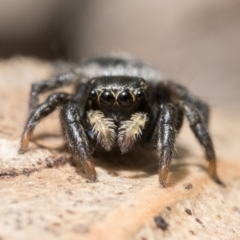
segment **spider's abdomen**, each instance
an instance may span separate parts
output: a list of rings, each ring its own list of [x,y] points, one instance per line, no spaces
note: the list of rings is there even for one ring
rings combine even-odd
[[[127,56],[129,57],[101,57],[92,59],[88,61],[84,64],[83,65],[80,70],[80,73],[90,78],[93,78],[103,76],[126,76],[137,77],[142,78],[146,80],[153,80],[160,79],[162,78],[160,73],[153,68],[146,64],[134,58]]]

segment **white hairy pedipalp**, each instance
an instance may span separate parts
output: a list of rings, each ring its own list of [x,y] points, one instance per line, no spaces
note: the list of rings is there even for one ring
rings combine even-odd
[[[122,153],[126,153],[127,152],[131,149],[133,145],[140,136],[141,136],[143,128],[144,128],[147,121],[147,114],[145,113],[137,112],[131,116],[130,120],[124,121],[122,121],[120,126],[118,129],[118,144]]]
[[[114,144],[116,136],[115,129],[116,129],[116,125],[114,123],[113,119],[107,118],[105,118],[103,113],[100,111],[96,111],[90,110],[89,112],[88,110],[87,116],[92,127],[93,133],[94,131],[97,135],[97,141],[106,151],[110,151]]]
[[[123,154],[129,151],[132,147],[136,141],[141,135],[147,121],[147,113],[137,112],[131,116],[130,120],[122,121],[118,129],[118,133],[117,138],[120,149]],[[87,113],[87,116],[92,127],[93,132],[95,132],[97,136],[97,141],[106,151],[110,151],[115,143],[116,135],[116,130],[117,126],[114,124],[114,120],[110,118],[105,118],[103,113],[100,111],[94,111],[92,110]]]

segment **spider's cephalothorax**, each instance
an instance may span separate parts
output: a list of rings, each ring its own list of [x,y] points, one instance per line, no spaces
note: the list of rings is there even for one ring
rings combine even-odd
[[[89,88],[89,104],[87,114],[87,119],[91,129],[96,136],[97,141],[105,150],[109,151],[114,145],[118,145],[122,153],[129,151],[137,140],[141,135],[147,121],[147,111],[145,101],[145,91],[146,85],[143,79],[135,77],[121,76],[105,76],[101,77],[98,77],[91,80]]]
[[[163,80],[160,74],[153,68],[132,58],[108,57],[101,57],[90,60],[67,73],[32,85],[31,96],[29,106],[30,115],[25,126],[21,141],[20,153],[25,152],[32,133],[39,120],[51,113],[56,107],[60,106],[60,115],[63,131],[69,146],[76,157],[82,164],[89,179],[95,181],[97,177],[91,155],[94,145],[100,145],[104,150],[109,151],[114,147],[118,147],[123,154],[131,150],[134,144],[151,145],[159,151],[159,179],[161,186],[165,184],[175,146],[175,141],[182,124],[183,116],[187,117],[191,128],[198,140],[205,150],[206,157],[209,163],[208,171],[215,181],[221,184],[216,171],[216,159],[213,144],[208,131],[208,119],[209,113],[208,106],[182,86],[170,81]],[[74,83],[76,91],[73,95],[62,92],[51,94],[45,102],[38,104],[38,97],[41,93]]]

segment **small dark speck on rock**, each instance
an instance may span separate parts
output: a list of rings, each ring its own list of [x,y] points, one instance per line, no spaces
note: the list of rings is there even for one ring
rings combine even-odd
[[[60,225],[61,224],[57,222],[52,224],[54,227],[59,227]]]
[[[16,230],[21,230],[23,228],[19,225],[17,225],[16,228]]]
[[[190,209],[186,208],[185,211],[188,215],[192,215],[192,211]]]
[[[240,213],[240,209],[236,206],[235,206],[232,208],[234,212],[236,212]]]
[[[169,211],[171,211],[171,207],[170,206],[166,206],[166,209]]]
[[[160,216],[155,216],[154,218],[155,224],[156,222],[157,227],[161,228],[162,230],[166,230],[168,228],[169,224]]]
[[[49,159],[47,158],[45,159],[46,165],[46,167],[49,168],[53,168],[54,166],[53,162],[49,161]]]
[[[193,230],[189,230],[189,234],[190,232],[192,235],[196,235],[195,234]]]
[[[80,234],[85,234],[89,232],[89,231],[88,227],[87,227],[83,225],[76,225],[73,229],[74,232]]]
[[[70,181],[74,180],[74,177],[73,176],[69,176],[67,179],[67,181],[72,182]]]
[[[194,219],[200,224],[202,224],[201,220],[197,218]]]
[[[33,221],[30,217],[28,220],[28,224],[30,225],[34,222]]]
[[[97,181],[90,180],[89,179],[84,182],[89,183],[94,183],[98,181],[96,180]]]
[[[193,187],[192,183],[189,183],[187,184],[183,187],[187,190],[191,190]]]
[[[67,190],[64,192],[68,195],[73,195],[73,192],[71,190]]]
[[[29,169],[23,169],[23,171],[22,171],[25,176],[29,177],[31,172],[30,171]]]
[[[67,209],[66,212],[70,214],[75,214],[75,212],[71,210]]]

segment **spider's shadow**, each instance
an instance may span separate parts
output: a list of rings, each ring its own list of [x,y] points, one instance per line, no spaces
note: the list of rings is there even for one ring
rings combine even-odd
[[[117,176],[121,175],[120,171],[125,171],[134,172],[127,178],[146,178],[155,175],[157,176],[158,170],[157,151],[149,150],[140,147],[136,147],[131,151],[123,155],[120,153],[119,149],[113,149],[113,151],[109,152],[104,151],[99,148],[95,151],[94,156],[94,165],[104,169],[113,176]],[[173,162],[170,169],[170,173],[168,177],[168,186],[173,186],[178,182],[183,179],[188,175],[189,171],[186,164],[180,161],[190,154],[187,149],[181,146],[178,146],[175,155]],[[82,166],[76,161],[72,157],[71,164],[76,167],[76,173],[87,179],[87,177],[83,170]],[[66,144],[61,147],[56,148],[61,152],[65,153],[69,151]],[[35,138],[36,140],[43,137],[42,135]],[[203,167],[200,165],[194,164],[194,166]]]
[[[95,153],[94,160],[95,166],[100,167],[104,169],[113,176],[120,176],[122,171],[128,171],[132,173],[127,177],[132,179],[141,178],[146,178],[155,175],[157,180],[158,169],[157,152],[144,149],[145,148],[134,148],[131,152],[121,155],[118,149],[115,149],[111,152],[104,152],[99,150]],[[171,165],[170,172],[168,179],[168,186],[174,186],[178,182],[185,178],[188,175],[189,171],[186,164],[182,163],[180,160],[188,155],[188,151],[182,147],[177,147],[177,153],[175,157],[176,161]],[[76,171],[77,173],[86,178],[82,168],[79,164],[77,164]]]

